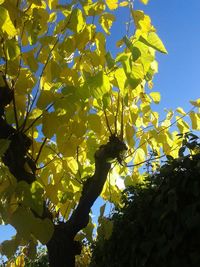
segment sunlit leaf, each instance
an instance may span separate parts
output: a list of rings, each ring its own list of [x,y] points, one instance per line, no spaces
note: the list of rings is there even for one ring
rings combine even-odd
[[[143,162],[144,160],[145,162],[145,153],[143,149],[142,148],[138,148],[135,153],[134,156],[134,164],[139,164]]]
[[[100,16],[99,21],[102,27],[107,34],[110,34],[110,31],[109,31],[112,25],[115,20],[115,16],[113,14],[107,13],[105,13]]]
[[[71,30],[75,32],[79,32],[83,30],[85,26],[85,19],[81,10],[82,9],[73,9],[72,14],[68,17],[70,17],[68,25],[67,25]]]
[[[198,98],[198,99],[194,101],[190,101],[191,104],[196,107],[200,107],[200,98]]]
[[[109,9],[112,10],[116,9],[118,6],[118,0],[106,0],[106,3]]]
[[[199,113],[195,113],[193,110],[189,115],[192,123],[192,129],[196,130],[200,130],[200,114]]]
[[[146,5],[147,3],[148,5],[149,0],[141,0],[139,1]]]
[[[161,98],[160,93],[158,92],[152,92],[149,94],[155,103],[158,104],[160,102]]]
[[[145,44],[157,50],[162,53],[167,53],[167,51],[164,45],[161,40],[155,32],[151,32],[147,35],[149,36],[146,38],[142,36],[141,36],[139,40]]]
[[[8,12],[4,7],[0,6],[0,30],[1,30],[6,33],[11,37],[14,37],[17,33],[17,32],[11,20]]]

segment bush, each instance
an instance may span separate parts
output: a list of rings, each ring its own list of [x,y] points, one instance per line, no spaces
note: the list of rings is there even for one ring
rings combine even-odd
[[[114,223],[113,232],[109,240],[99,240],[95,245],[91,267],[122,267],[126,266],[137,267],[200,267],[200,153],[184,156],[183,153],[186,148],[195,151],[199,150],[200,146],[193,134],[189,142],[183,142],[183,146],[180,152],[180,157],[177,159],[170,158],[165,165],[161,167],[158,173],[153,175],[147,179],[146,186],[142,185],[130,188],[125,193],[124,207],[120,210],[116,210],[112,218]]]

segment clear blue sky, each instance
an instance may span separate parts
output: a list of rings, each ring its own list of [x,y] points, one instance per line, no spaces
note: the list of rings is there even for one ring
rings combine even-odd
[[[159,62],[159,71],[154,80],[154,90],[160,92],[162,97],[158,110],[160,111],[165,108],[174,109],[179,106],[183,107],[187,112],[190,108],[189,100],[193,100],[200,97],[200,17],[200,0],[151,0],[147,6],[138,3],[138,0],[136,0],[135,8],[142,9],[151,17],[153,25],[157,28],[157,32],[163,41],[168,51],[168,55],[159,54],[157,58]],[[118,29],[123,29],[123,25],[120,25],[120,18],[124,21],[128,21],[128,13],[120,11],[118,17],[119,22],[114,29],[115,41],[125,32]],[[0,243],[14,234],[10,227],[0,226]],[[110,47],[114,47],[114,45],[110,45]]]

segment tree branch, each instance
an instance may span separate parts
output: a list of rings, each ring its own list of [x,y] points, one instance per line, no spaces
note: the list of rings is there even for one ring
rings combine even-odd
[[[74,232],[74,235],[88,224],[89,220],[89,216],[90,210],[95,201],[100,194],[107,178],[108,173],[111,167],[111,162],[110,164],[109,159],[114,159],[119,157],[120,153],[127,149],[126,145],[116,136],[111,136],[109,141],[106,145],[102,145],[99,149],[95,154],[95,170],[94,175],[87,180],[83,187],[82,194],[77,207],[69,220],[69,224],[71,224]]]

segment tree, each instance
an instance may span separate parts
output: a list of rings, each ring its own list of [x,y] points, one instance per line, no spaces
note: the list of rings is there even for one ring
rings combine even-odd
[[[27,255],[33,258],[38,241],[47,246],[50,266],[74,266],[75,256],[81,252],[80,242],[85,239],[91,240],[93,225],[90,214],[90,209],[98,196],[117,205],[121,204],[121,192],[116,183],[116,179],[124,179],[126,186],[144,178],[139,169],[142,164],[152,159],[148,152],[153,150],[154,160],[159,161],[163,154],[177,157],[182,140],[176,134],[186,132],[191,128],[184,118],[190,117],[193,129],[199,130],[199,114],[194,111],[200,107],[200,100],[192,101],[194,108],[188,113],[179,108],[175,122],[171,122],[173,113],[169,112],[163,122],[159,124],[159,114],[151,109],[151,103],[159,103],[161,95],[157,92],[149,92],[153,85],[152,79],[157,71],[156,52],[167,52],[149,18],[143,11],[135,10],[132,1],[73,1],[67,4],[56,0],[0,0],[0,59],[1,78],[0,83],[0,183],[0,205],[1,223],[10,224],[15,227],[17,234],[12,240],[3,242],[1,252],[10,258],[19,246],[27,246]],[[118,53],[113,57],[106,47],[106,41],[111,32],[111,27],[117,18],[114,13],[118,8],[129,9],[130,19],[127,34],[117,42]],[[169,132],[170,126],[177,124],[178,131]],[[128,34],[133,27],[134,35]],[[145,5],[148,0],[141,0]]]
[[[91,266],[105,267],[124,266],[141,267],[139,266],[149,267],[166,266],[171,267],[175,266],[194,267],[198,267],[200,263],[199,247],[200,245],[200,226],[199,228],[200,217],[199,213],[200,205],[199,201],[200,187],[199,172],[200,174],[200,145],[198,137],[193,134],[187,134],[182,148],[180,148],[181,154],[188,146],[192,153],[183,155],[175,159],[168,157],[168,159],[158,171],[152,175],[148,176],[144,184],[131,187],[124,192],[124,206],[114,212],[114,215],[109,219],[113,221],[113,231],[111,236],[108,240],[100,238],[96,243]]]

